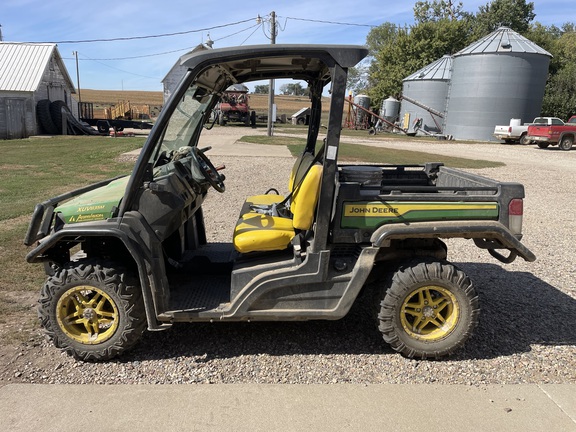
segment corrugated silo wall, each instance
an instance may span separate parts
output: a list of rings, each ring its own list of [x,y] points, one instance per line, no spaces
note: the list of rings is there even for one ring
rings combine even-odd
[[[444,113],[446,108],[448,89],[448,80],[438,80],[424,79],[422,80],[410,80],[404,81],[402,94],[420,103],[437,111]],[[436,123],[441,127],[442,125],[442,119],[433,115],[426,110],[403,99],[401,103],[400,121],[402,122],[405,117],[406,113],[410,113],[410,130],[416,118],[422,118],[422,128],[427,131],[435,133],[441,133]]]
[[[549,57],[543,55],[518,53],[502,54],[491,54],[463,55],[454,58],[453,71],[448,96],[446,115],[444,125],[444,133],[458,139],[483,140],[487,141],[496,139],[492,136],[495,124],[509,124],[510,118],[521,118],[523,122],[528,122],[540,115],[548,70]]]

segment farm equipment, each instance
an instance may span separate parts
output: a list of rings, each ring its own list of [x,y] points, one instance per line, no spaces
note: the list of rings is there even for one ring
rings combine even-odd
[[[141,129],[152,129],[153,125],[151,122],[137,120],[133,120],[134,111],[129,102],[121,102],[115,107],[104,110],[104,118],[94,118],[94,108],[92,102],[81,102],[79,106],[80,117],[82,121],[92,126],[97,128],[98,132],[105,134],[109,133],[110,129],[114,129],[114,131],[122,131],[126,128]],[[140,112],[146,110],[137,110],[138,118]]]
[[[345,99],[349,105],[349,109],[345,124],[349,127],[356,124],[354,119],[358,116],[358,112],[361,111],[367,114],[366,118],[371,117],[375,118],[377,122],[381,122],[386,125],[393,130],[395,129],[405,134],[409,134],[408,130],[404,129],[397,125],[380,116],[374,112],[354,102],[353,101],[350,95],[349,98]],[[375,128],[370,126],[369,131],[371,134],[375,133]],[[374,122],[368,121],[367,125]]]
[[[218,117],[218,123],[222,126],[230,122],[238,122],[254,126],[256,121],[256,115],[254,111],[250,111],[249,102],[248,89],[246,86],[239,84],[235,84],[226,89],[215,111],[215,112]]]

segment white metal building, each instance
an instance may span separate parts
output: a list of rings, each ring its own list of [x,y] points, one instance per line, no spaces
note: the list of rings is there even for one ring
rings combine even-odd
[[[56,44],[42,43],[32,43],[0,42],[0,139],[14,139],[25,138],[31,135],[42,133],[37,117],[37,108],[38,102],[44,100],[54,101],[63,100],[73,113],[77,113],[77,105],[72,96],[76,91],[59,52]]]

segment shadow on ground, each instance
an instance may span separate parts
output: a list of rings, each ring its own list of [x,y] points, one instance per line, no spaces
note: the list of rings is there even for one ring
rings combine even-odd
[[[188,356],[204,356],[207,360],[219,358],[231,358],[239,356],[263,354],[275,356],[291,355],[342,354],[389,354],[394,353],[380,337],[370,303],[370,295],[360,299],[345,319],[334,321],[280,322],[224,323],[202,323],[176,324],[167,332],[146,333],[142,341],[132,350],[122,356],[120,362]],[[474,334],[467,344],[453,356],[452,360],[487,359],[531,351],[531,344],[556,345],[576,345],[576,327],[574,321],[576,314],[576,300],[529,273],[508,271],[500,266],[491,264],[459,263],[472,279],[480,296],[481,310],[480,322]]]

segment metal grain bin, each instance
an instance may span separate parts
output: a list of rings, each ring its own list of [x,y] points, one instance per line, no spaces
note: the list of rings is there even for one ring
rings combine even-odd
[[[354,103],[368,110],[370,109],[370,105],[371,101],[369,96],[361,94],[354,97]],[[364,111],[358,108],[356,122],[356,126],[361,127],[365,127],[368,119],[368,114]]]
[[[396,99],[390,96],[382,102],[381,115],[384,118],[389,122],[394,123],[398,118],[399,113],[400,109],[400,102]]]
[[[496,124],[508,124],[511,118],[520,118],[529,121],[540,114],[551,54],[524,37],[506,27],[502,27],[454,55],[452,76],[449,91],[446,115],[444,121],[444,133],[458,139],[483,140],[494,140],[492,133]]]
[[[446,55],[414,73],[403,80],[403,86],[400,118],[406,123],[402,126],[408,129],[413,129],[414,124],[418,119],[422,119],[421,124],[421,128],[432,133],[440,133],[443,121],[442,116],[445,113],[450,78],[452,73],[452,56]]]

